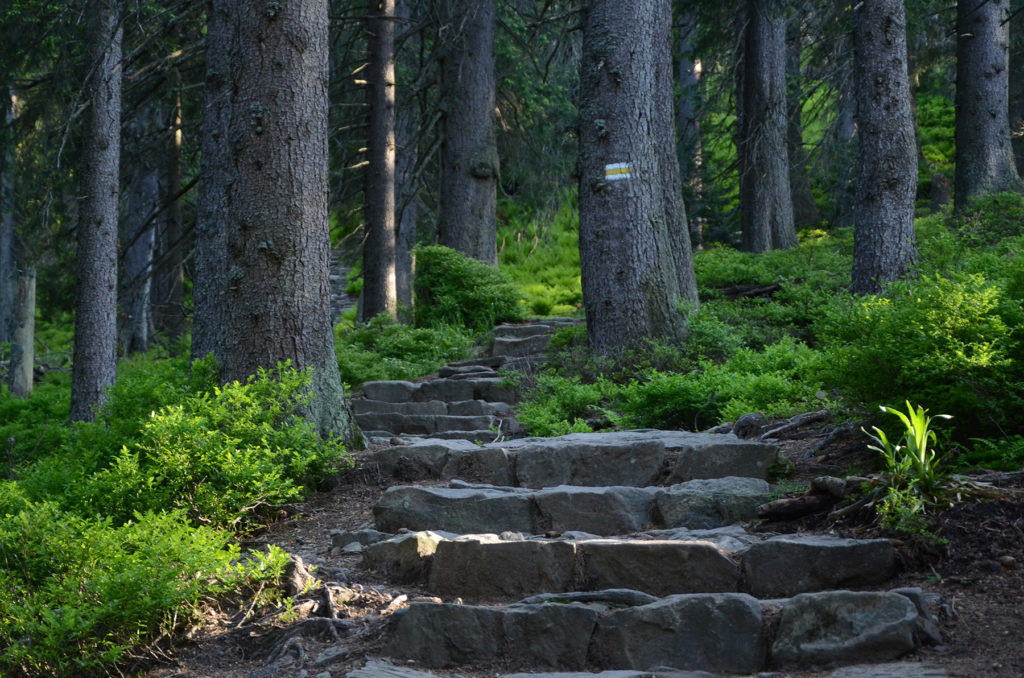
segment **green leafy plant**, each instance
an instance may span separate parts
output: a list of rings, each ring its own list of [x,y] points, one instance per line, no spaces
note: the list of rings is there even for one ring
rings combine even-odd
[[[930,427],[934,418],[951,419],[950,415],[927,416],[928,410],[919,405],[915,408],[906,400],[906,412],[883,406],[879,409],[883,412],[896,415],[903,425],[901,437],[893,442],[880,427],[872,427],[873,433],[861,428],[875,444],[868,446],[882,455],[886,468],[883,478],[875,492],[885,492],[875,507],[883,525],[907,533],[922,533],[926,527],[924,515],[928,507],[939,504],[949,493],[949,473],[934,449],[937,439],[936,432]]]
[[[495,324],[522,320],[525,316],[521,301],[521,294],[517,286],[496,268],[469,258],[447,247],[437,245],[416,248],[415,252],[416,270],[414,282],[415,308],[415,325],[419,327],[435,326],[439,324],[456,324],[478,331],[490,330]]]

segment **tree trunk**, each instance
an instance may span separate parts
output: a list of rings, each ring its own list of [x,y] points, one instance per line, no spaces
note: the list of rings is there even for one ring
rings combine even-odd
[[[94,421],[97,409],[106,401],[105,390],[114,383],[116,376],[117,324],[117,234],[119,199],[119,165],[121,110],[121,50],[120,3],[116,0],[93,0],[87,7],[86,15],[91,22],[89,50],[92,73],[84,88],[91,93],[83,135],[80,186],[82,198],[77,234],[76,299],[70,419],[74,421]]]
[[[1018,176],[1024,176],[1024,31],[1020,30],[1024,22],[1024,16],[1017,14],[1010,20],[1010,46],[1008,84],[1009,112],[1008,120],[1010,125],[1011,143],[1013,149]]]
[[[5,88],[6,99],[4,100],[5,120],[4,128],[0,132],[0,343],[10,341],[10,326],[13,316],[17,273],[14,254],[14,149],[13,114],[13,95]]]
[[[754,252],[793,247],[797,244],[789,182],[789,164],[787,146],[785,20],[776,0],[748,0],[743,45],[739,124],[739,139],[740,205],[742,229],[742,250]]]
[[[681,181],[684,186],[689,186],[689,195],[701,197],[700,170],[702,162],[702,151],[699,112],[700,96],[700,69],[693,59],[693,43],[695,39],[696,23],[693,14],[686,14],[679,21],[675,69],[679,94],[676,113],[677,143],[677,154]],[[691,215],[689,227],[691,246],[700,247],[702,239],[702,230],[699,218]]]
[[[126,186],[125,214],[121,244],[124,249],[121,260],[120,343],[125,354],[147,351],[149,342],[150,316],[149,312],[155,236],[153,220],[160,207],[159,172],[154,155],[149,152],[148,145],[152,135],[160,132],[151,103],[137,110],[137,118],[128,127],[133,149],[128,156],[132,161],[131,177]]]
[[[313,399],[306,414],[322,433],[340,433],[351,446],[358,441],[341,383],[333,341],[329,292],[330,247],[328,217],[327,136],[328,29],[327,4],[319,0],[297,0],[287,3],[254,4],[241,0],[214,0],[208,18],[207,87],[203,136],[203,160],[196,263],[196,335],[202,338],[197,356],[212,348],[224,381],[243,380],[257,371],[289,359],[296,369],[311,368]]]
[[[451,42],[445,46],[441,62],[441,98],[443,137],[441,152],[441,179],[439,221],[439,242],[470,257],[493,265],[497,264],[496,225],[496,193],[499,165],[494,124],[495,99],[494,38],[496,18],[496,0],[450,0],[443,33],[451,36]]]
[[[154,329],[173,341],[185,333],[184,283],[184,253],[186,249],[181,195],[182,157],[182,104],[180,90],[180,73],[175,73],[177,88],[164,169],[165,177],[164,212],[159,224],[151,296],[151,312]]]
[[[1010,0],[957,0],[957,29],[956,148],[956,162],[954,178],[954,208],[959,211],[968,206],[970,200],[988,193],[1007,191],[1024,192],[1024,185],[1017,172],[1011,145],[1008,115],[1009,20]]]
[[[10,327],[11,356],[8,380],[10,393],[15,396],[25,398],[29,397],[33,389],[35,309],[35,298],[36,276],[34,269],[29,268],[17,277],[17,286],[13,316]]]
[[[670,227],[682,222],[680,216],[664,213],[674,202],[667,197],[677,176],[665,177],[665,153],[650,151],[657,148],[675,158],[672,120],[663,118],[672,108],[663,105],[665,77],[671,70],[671,12],[669,0],[646,0],[622,4],[613,0],[591,0],[584,5],[580,92],[580,245],[583,294],[590,344],[598,353],[614,354],[647,338],[679,341],[687,335],[685,317],[678,307],[680,292],[677,265],[693,267],[689,252],[674,252]]]
[[[786,37],[787,126],[787,148],[789,160],[789,182],[793,208],[793,217],[795,225],[799,227],[819,226],[820,216],[814,197],[807,169],[807,157],[804,148],[802,120],[803,96],[803,80],[801,66],[801,55],[803,46],[800,17],[796,17],[787,22]]]
[[[393,319],[397,318],[396,245],[396,152],[395,125],[396,119],[394,45],[395,29],[395,0],[374,0],[371,4],[367,25],[368,37],[368,67],[366,73],[366,90],[368,113],[367,166],[365,190],[365,223],[366,235],[363,248],[363,318],[368,319],[382,313]]]
[[[917,180],[917,155],[906,58],[905,11],[903,0],[867,0],[855,12],[855,65],[860,156],[854,236],[853,291],[860,294],[878,293],[888,282],[901,278],[911,269],[916,257],[913,217]]]
[[[852,51],[849,37],[842,37],[836,53],[841,62],[837,65],[837,110],[832,132],[834,147],[831,154],[835,180],[832,216],[833,226],[842,228],[854,226],[854,202],[856,195],[856,159],[857,155],[856,122],[856,97],[854,83],[855,78],[851,61],[842,57]]]
[[[407,97],[404,101],[396,100],[396,248],[395,255],[396,277],[396,291],[400,318],[404,321],[412,322],[411,311],[413,303],[412,278],[412,252],[416,242],[417,219],[420,205],[419,196],[419,181],[414,177],[418,159],[416,101]],[[395,13],[400,22],[395,34],[402,37],[406,32],[411,13],[409,0],[395,0]]]

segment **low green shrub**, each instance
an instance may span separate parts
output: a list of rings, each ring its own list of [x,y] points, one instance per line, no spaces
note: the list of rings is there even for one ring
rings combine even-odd
[[[336,349],[343,382],[351,388],[357,388],[367,381],[381,380],[410,379],[431,373],[451,361],[469,358],[473,343],[473,332],[461,326],[440,324],[428,327],[415,327],[394,323],[382,314],[365,325],[346,327],[340,324],[335,327]]]
[[[1006,238],[1015,237],[1021,235],[1021,225],[1024,221],[1024,196],[1017,193],[1007,192],[986,195],[972,200],[966,210],[955,220],[954,224],[965,244],[973,247],[994,245]]]
[[[604,380],[591,384],[582,383],[579,377],[564,378],[550,373],[543,373],[538,376],[535,384],[517,407],[517,417],[530,435],[543,436],[554,436],[578,432],[589,432],[593,429],[588,419],[602,415],[602,407],[617,389],[613,384]]]
[[[525,317],[519,289],[498,269],[467,257],[449,248],[437,245],[416,248],[415,252],[416,270],[414,281],[414,325],[423,327],[451,324],[459,325],[478,331],[488,331],[498,323],[519,321]]]
[[[180,512],[136,514],[132,521],[116,528],[106,519],[85,518],[61,511],[54,503],[25,503],[15,511],[8,501],[0,521],[0,552],[4,556],[0,576],[0,672],[7,676],[67,676],[110,675],[132,648],[151,643],[199,619],[201,608],[211,596],[280,578],[288,556],[279,550],[242,559],[229,533],[207,527],[193,527]]]
[[[981,468],[1003,471],[1016,471],[1024,469],[1024,436],[1018,435],[1012,435],[1007,437],[987,439],[973,439],[971,448],[961,453],[957,458],[955,464],[956,469],[962,471]]]

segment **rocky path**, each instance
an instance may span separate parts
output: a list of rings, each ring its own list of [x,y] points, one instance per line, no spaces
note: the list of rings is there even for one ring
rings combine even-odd
[[[631,431],[478,442],[518,432],[509,404],[517,394],[493,369],[542,351],[551,327],[498,328],[491,358],[452,366],[425,383],[381,382],[366,385],[367,399],[355,407],[361,424],[379,441],[395,443],[374,452],[366,462],[384,476],[407,482],[389,487],[373,507],[374,529],[336,533],[333,549],[362,553],[361,567],[427,593],[394,614],[380,656],[347,675],[351,678],[417,677],[429,669],[487,671],[493,675],[583,676],[597,673],[608,678],[640,676],[781,675],[884,676],[945,676],[939,668],[896,661],[926,643],[941,642],[927,596],[919,589],[886,587],[896,568],[895,548],[888,539],[842,539],[826,535],[766,536],[747,532],[741,525],[754,518],[757,507],[774,498],[766,476],[778,453],[774,445],[744,441],[730,434],[702,434],[674,431]],[[827,674],[811,672],[843,665],[853,665]]]

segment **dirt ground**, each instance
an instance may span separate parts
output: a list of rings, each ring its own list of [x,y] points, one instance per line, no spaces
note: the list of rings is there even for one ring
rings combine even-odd
[[[337,487],[283,513],[281,519],[253,537],[252,549],[273,543],[317,567],[312,575],[325,584],[286,608],[210,613],[204,623],[170,645],[156,649],[144,661],[143,675],[152,678],[315,678],[340,677],[361,666],[366,656],[375,656],[383,645],[389,615],[412,600],[429,595],[412,587],[398,587],[358,567],[360,556],[332,551],[331,533],[372,527],[372,506],[386,487],[384,480],[367,471],[350,471],[340,478]],[[939,540],[886,533],[860,519],[837,523],[815,516],[794,521],[752,524],[747,529],[774,532],[814,531],[861,537],[885,536],[896,540],[903,570],[890,587],[918,586],[934,596],[943,643],[923,649],[910,659],[944,667],[953,677],[1024,677],[1024,484],[1019,475],[1001,481],[1002,499],[960,503],[933,516]],[[782,455],[792,463],[792,471],[780,485],[797,489],[803,482],[820,475],[843,476],[852,470],[863,474],[871,462],[862,446],[838,443],[810,457],[823,435],[782,442]],[[469,678],[482,678],[507,673],[508,666],[434,673]],[[325,590],[331,593],[338,620],[325,619]]]

